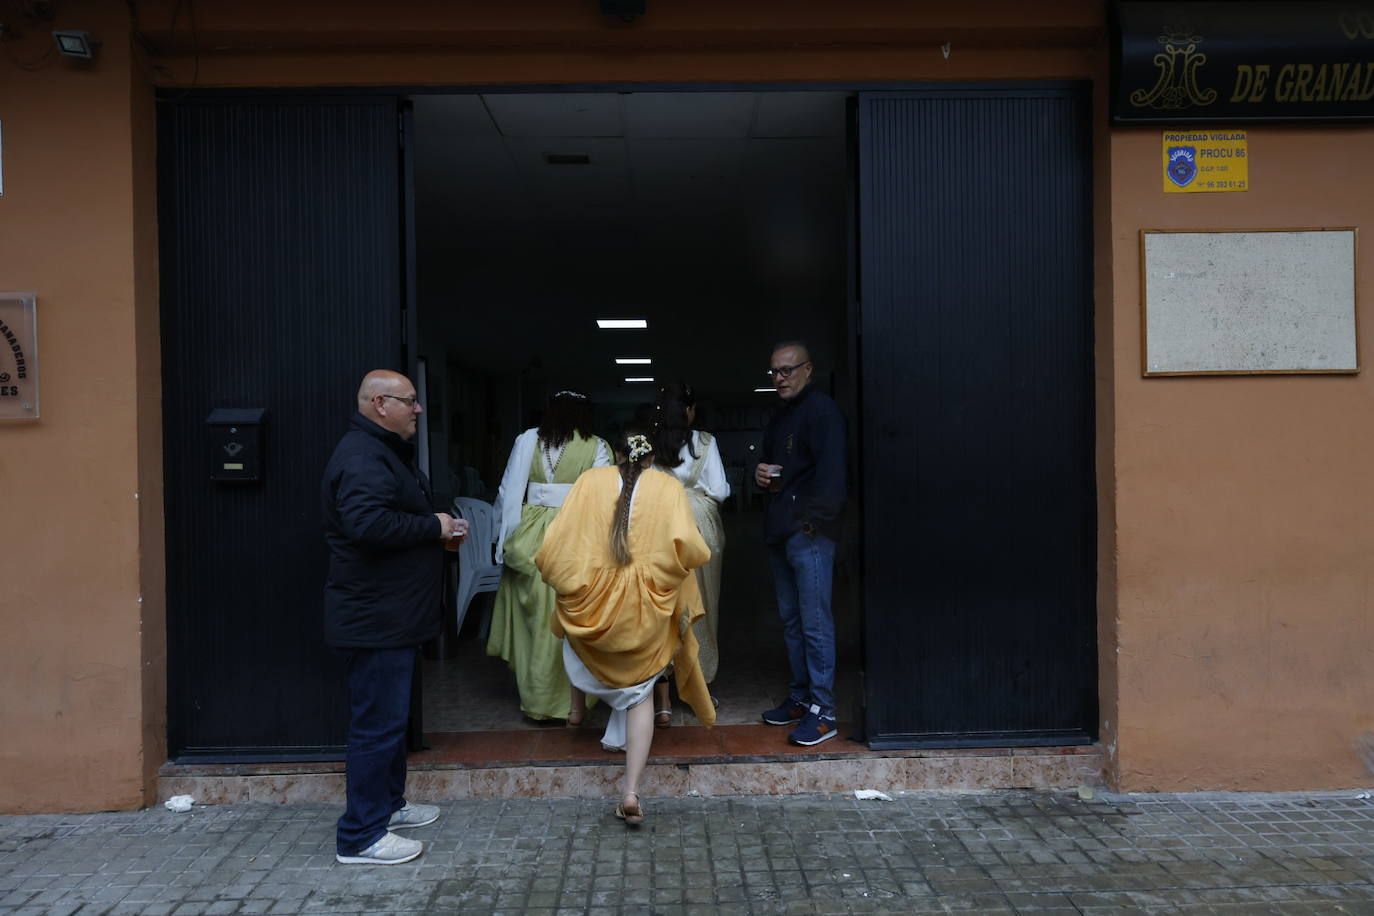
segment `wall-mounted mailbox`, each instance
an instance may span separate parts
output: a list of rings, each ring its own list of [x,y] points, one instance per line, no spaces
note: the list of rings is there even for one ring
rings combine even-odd
[[[256,481],[262,479],[263,434],[266,410],[261,408],[233,409],[215,408],[206,419],[210,435],[210,479],[221,481]]]

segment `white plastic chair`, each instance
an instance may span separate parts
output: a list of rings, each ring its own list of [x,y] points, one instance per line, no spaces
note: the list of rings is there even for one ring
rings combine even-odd
[[[498,534],[495,509],[491,504],[472,497],[456,497],[453,502],[454,514],[468,522],[469,532],[458,551],[457,583],[454,589],[456,618],[456,631],[460,632],[471,600],[477,593],[497,591],[504,566],[494,562],[494,549]]]

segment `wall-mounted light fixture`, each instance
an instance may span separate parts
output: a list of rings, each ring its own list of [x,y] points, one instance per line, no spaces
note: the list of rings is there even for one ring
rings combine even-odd
[[[52,34],[58,50],[61,55],[70,58],[84,60],[93,60],[98,43],[87,32],[76,30],[54,30]]]

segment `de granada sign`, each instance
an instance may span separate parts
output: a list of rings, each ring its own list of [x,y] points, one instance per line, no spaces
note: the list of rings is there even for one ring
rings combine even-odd
[[[1158,2],[1154,0],[1118,0],[1113,7],[1113,56],[1112,119],[1117,123],[1154,123],[1292,120],[1374,120],[1374,0],[1334,0],[1242,2]]]

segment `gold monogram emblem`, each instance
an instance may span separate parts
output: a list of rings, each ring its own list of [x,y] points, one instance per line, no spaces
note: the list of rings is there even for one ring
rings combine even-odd
[[[1218,94],[1213,89],[1201,90],[1197,84],[1197,71],[1207,60],[1207,56],[1196,49],[1203,39],[1187,30],[1167,29],[1158,39],[1164,50],[1154,56],[1153,62],[1159,69],[1158,81],[1149,91],[1137,90],[1131,93],[1130,100],[1134,106],[1167,110],[1176,110],[1213,104]]]

